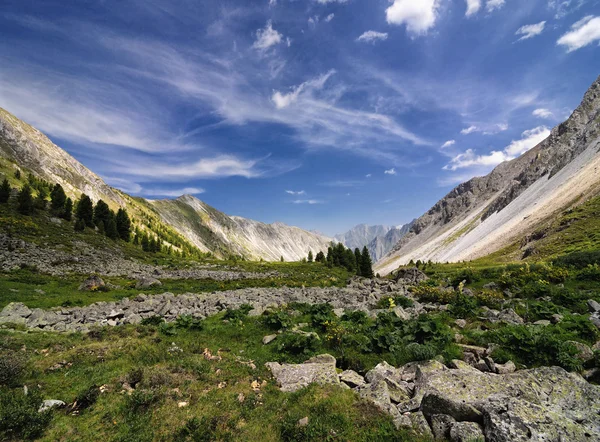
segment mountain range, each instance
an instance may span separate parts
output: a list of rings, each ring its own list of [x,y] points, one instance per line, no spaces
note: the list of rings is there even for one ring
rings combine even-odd
[[[106,184],[102,179],[54,143],[40,131],[0,108],[0,174],[12,180],[16,169],[54,183],[60,183],[69,197],[77,200],[83,192],[96,202],[102,198],[112,209],[126,208],[142,229],[156,232],[166,230],[174,232],[187,244],[203,252],[208,252],[218,257],[238,256],[249,259],[297,261],[307,256],[308,252],[326,251],[332,239],[280,223],[267,224],[225,214],[190,195],[185,195],[173,200],[149,200],[131,196]]]
[[[600,193],[600,76],[585,94],[581,103],[568,119],[553,129],[549,137],[527,152],[514,160],[502,163],[486,176],[474,178],[458,186],[415,221],[409,232],[377,264],[375,270],[382,274],[387,274],[411,260],[431,260],[437,262],[455,262],[479,258],[511,246],[518,251],[515,258],[523,258],[528,252],[528,243],[542,229],[564,212],[580,205]]]

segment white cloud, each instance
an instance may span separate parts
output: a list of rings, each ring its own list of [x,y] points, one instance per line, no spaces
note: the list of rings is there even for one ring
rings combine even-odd
[[[466,0],[467,6],[466,16],[469,17],[476,14],[480,10],[481,6],[481,0]]]
[[[287,190],[285,192],[291,195],[304,195],[307,193],[303,190],[299,191],[295,191]]]
[[[571,52],[586,46],[592,43],[600,40],[600,17],[588,16],[572,25],[571,31],[563,35],[557,42],[558,45],[567,46],[569,52]]]
[[[319,17],[320,16],[316,15],[313,17],[309,17],[308,21],[309,25],[309,26],[314,28],[319,21]]]
[[[584,5],[589,0],[549,0],[548,4],[548,8],[556,11],[555,19],[560,19],[576,11]]]
[[[486,10],[489,12],[502,8],[505,4],[505,0],[488,0],[486,4]]]
[[[394,0],[394,3],[386,9],[386,19],[389,24],[400,25],[405,24],[407,29],[408,33],[418,35],[426,34],[429,29],[433,28],[437,19],[437,12],[440,4],[440,0]]]
[[[383,41],[387,40],[389,34],[375,31],[367,31],[357,38],[357,41],[365,42],[370,43],[374,43],[377,41]]]
[[[317,0],[317,2],[321,4],[336,3],[346,3],[349,1],[347,0]]]
[[[466,135],[476,132],[480,129],[476,128],[478,127],[473,125],[469,127],[462,130],[461,129],[461,134]]]
[[[256,31],[256,40],[252,47],[260,51],[264,51],[273,46],[278,44],[282,42],[283,35],[281,34],[272,27],[272,21],[268,20],[265,28],[260,29]]]
[[[523,26],[516,31],[515,35],[519,36],[520,34],[521,38],[518,41],[526,40],[541,34],[545,30],[546,20],[536,24],[532,24]]]
[[[448,165],[444,166],[444,170],[455,171],[459,169],[477,167],[482,167],[487,168],[495,166],[503,162],[511,160],[521,155],[536,146],[550,135],[550,130],[544,126],[540,126],[522,133],[522,139],[513,141],[502,151],[493,151],[485,155],[477,155],[473,149],[469,149],[453,158]]]
[[[328,72],[328,73],[314,79],[301,84],[290,92],[285,95],[278,91],[275,91],[272,96],[272,100],[278,110],[289,106],[298,100],[300,94],[304,93],[309,94],[314,91],[322,89],[329,78],[336,73],[335,69]]]
[[[509,129],[509,125],[505,123],[501,123],[499,124],[493,125],[492,127],[485,130],[483,132],[484,135],[492,135],[505,131]]]
[[[450,141],[446,141],[441,147],[442,148],[446,148],[456,144],[456,141],[454,140],[448,140]]]
[[[320,204],[324,204],[324,201],[320,200],[310,199],[306,200],[295,200],[294,199],[293,204],[304,204],[313,205]]]
[[[277,0],[269,0],[269,6],[276,6],[277,2]]]
[[[385,170],[384,174],[389,175],[396,175],[397,173],[395,169],[396,168],[391,168],[393,169]]]
[[[324,19],[326,23],[327,22],[331,22],[335,16],[335,15],[336,14],[332,13],[330,14]]]
[[[201,188],[188,187],[180,189],[149,189],[143,188],[139,193],[148,196],[157,196],[174,197],[178,197],[184,195],[196,195],[200,194],[205,193],[205,190]]]
[[[540,118],[546,119],[550,119],[554,118],[554,114],[549,110],[544,108],[538,108],[540,109],[535,109],[532,113],[533,116]]]
[[[372,176],[372,174],[368,174],[364,176],[367,178],[371,178]]]

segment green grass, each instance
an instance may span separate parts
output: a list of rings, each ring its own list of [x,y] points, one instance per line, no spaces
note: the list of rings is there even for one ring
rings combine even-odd
[[[99,395],[97,402],[75,415],[67,409],[54,412],[51,423],[40,440],[48,441],[63,440],[151,441],[184,440],[292,440],[419,441],[415,436],[395,430],[390,418],[359,399],[354,393],[340,388],[312,386],[292,394],[280,393],[263,364],[268,361],[304,359],[308,356],[288,357],[279,351],[276,345],[262,346],[262,335],[272,332],[258,319],[245,319],[242,325],[223,322],[220,315],[205,321],[202,331],[178,330],[166,335],[152,326],[129,326],[103,330],[86,336],[38,333],[10,333],[0,330],[0,350],[24,351],[30,362],[30,369],[21,382],[31,385],[40,385],[43,398],[58,398],[70,404],[87,389],[105,386],[106,392]],[[131,397],[122,392],[122,383],[133,377],[136,370],[141,370],[140,381]],[[206,360],[203,354],[206,347],[221,360]],[[297,427],[297,421],[309,417],[308,427]],[[169,352],[173,343],[183,351]],[[189,402],[189,407],[178,408],[180,401]],[[260,387],[253,391],[252,384],[255,380]],[[20,389],[14,388],[11,394],[20,394]]]

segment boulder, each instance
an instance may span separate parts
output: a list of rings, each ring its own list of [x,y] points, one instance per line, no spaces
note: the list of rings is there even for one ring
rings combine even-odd
[[[437,414],[430,416],[429,421],[433,435],[436,440],[447,440],[450,435],[450,431],[452,427],[457,421],[449,415],[441,414]]]
[[[593,313],[600,312],[600,303],[599,303],[594,300],[591,299],[587,301],[587,305],[590,312],[591,313]]]
[[[403,268],[398,270],[396,274],[395,282],[402,282],[411,285],[415,285],[421,282],[429,279],[426,274],[422,272],[416,267],[410,268]]]
[[[577,349],[577,357],[583,362],[588,362],[594,358],[594,354],[591,348],[586,344],[575,341],[567,341],[564,343],[569,344]]]
[[[32,314],[32,310],[22,303],[14,302],[7,305],[0,313],[0,324],[4,323],[21,324],[25,324],[27,320]]]
[[[265,364],[271,371],[282,391],[287,392],[293,392],[305,387],[312,383],[321,384],[319,385],[330,384],[340,385],[340,381],[336,369],[336,361],[334,357],[328,354],[324,354],[312,358],[301,364],[280,364],[276,362],[270,362]]]
[[[450,430],[449,437],[451,442],[467,442],[484,441],[484,434],[479,424],[472,422],[455,422]]]
[[[136,282],[136,289],[145,289],[155,287],[162,286],[162,282],[160,280],[150,277],[146,276],[141,278]]]
[[[44,400],[38,410],[39,413],[42,413],[51,409],[64,407],[66,405],[65,402],[58,400]]]
[[[276,339],[278,335],[276,334],[271,334],[273,335],[268,335],[263,337],[262,341],[263,345],[266,345],[270,343]]]
[[[495,365],[496,369],[496,373],[501,374],[508,374],[513,373],[517,370],[515,365],[512,361],[508,361],[508,362],[504,364],[500,364],[496,363]]]
[[[412,431],[419,436],[428,438],[433,440],[433,434],[429,425],[425,417],[422,412],[418,411],[417,412],[407,413],[403,414],[395,419],[394,423],[398,429],[402,429]]]
[[[92,275],[85,280],[78,288],[81,291],[94,291],[105,287],[106,285],[104,281],[97,275]]]
[[[364,385],[366,383],[363,377],[359,375],[359,374],[352,370],[347,370],[339,374],[340,381],[352,387],[358,387]]]

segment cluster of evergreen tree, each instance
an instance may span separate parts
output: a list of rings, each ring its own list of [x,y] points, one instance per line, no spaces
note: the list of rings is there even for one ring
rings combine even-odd
[[[353,251],[339,242],[338,244],[333,244],[329,247],[326,256],[322,251],[318,252],[314,260],[316,262],[325,264],[329,267],[342,267],[347,269],[348,271],[367,278],[373,278],[374,276],[371,257],[366,246],[363,248],[362,252],[357,248]],[[309,251],[307,262],[313,262],[313,253]]]
[[[77,205],[76,214],[75,231],[83,231],[86,227],[93,228],[97,228],[99,233],[103,234],[109,238],[115,240],[120,239],[124,241],[129,242],[131,238],[132,223],[125,209],[121,208],[115,213],[103,200],[99,200],[95,206],[89,196],[83,194]]]
[[[48,196],[50,196],[50,205],[51,214],[70,221],[73,209],[73,204],[71,199],[67,198],[62,187],[58,184],[51,186],[47,181],[33,177],[30,173],[27,181],[18,192],[16,200],[16,207],[19,213],[30,216],[37,211],[44,211],[48,209]],[[6,177],[0,185],[0,203],[5,204],[9,202],[12,191],[10,184]],[[34,198],[34,192],[38,193]]]

